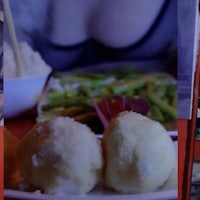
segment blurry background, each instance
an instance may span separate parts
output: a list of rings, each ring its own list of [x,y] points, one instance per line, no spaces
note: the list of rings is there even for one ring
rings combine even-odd
[[[176,75],[177,35],[177,0],[153,0],[149,1],[131,0],[118,1],[94,0],[75,1],[69,0],[17,0],[10,0],[11,9],[12,11],[19,41],[26,41],[36,50],[40,52],[45,61],[55,70],[68,70],[77,67],[92,65],[104,62],[139,61],[143,61],[162,60],[162,64],[158,66],[155,65],[147,67],[157,70],[165,70]],[[6,28],[5,30],[5,40],[8,40]]]

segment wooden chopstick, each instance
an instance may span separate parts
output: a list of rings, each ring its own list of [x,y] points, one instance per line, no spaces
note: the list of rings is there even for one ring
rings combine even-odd
[[[14,25],[9,3],[9,0],[3,0],[4,8],[5,21],[7,26],[9,36],[11,45],[13,50],[14,57],[16,64],[17,76],[20,76],[23,66],[23,63],[21,55],[19,48],[17,39]]]

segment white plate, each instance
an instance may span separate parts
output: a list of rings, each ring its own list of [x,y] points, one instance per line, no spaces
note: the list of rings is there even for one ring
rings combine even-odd
[[[23,200],[95,200],[122,200],[120,199],[127,200],[171,200],[178,199],[178,194],[177,189],[171,189],[171,181],[177,180],[176,175],[175,177],[172,173],[171,177],[172,179],[168,181],[164,188],[154,191],[148,193],[138,194],[120,194],[106,189],[101,186],[96,187],[95,189],[86,195],[74,195],[58,196],[54,195],[42,194],[38,191],[32,193],[28,192],[18,191],[6,189],[4,191],[4,197],[13,198]],[[171,136],[177,136],[177,131],[171,131],[167,133]],[[177,155],[177,141],[174,141],[174,145]],[[102,135],[99,135],[98,138],[102,138]],[[175,174],[177,173],[175,168]]]
[[[95,190],[94,192],[83,196],[83,195],[77,196],[79,195],[69,195],[61,197],[52,195],[42,194],[36,193],[32,193],[17,191],[9,190],[5,190],[4,193],[4,197],[8,197],[22,200],[95,200],[122,200],[168,200],[177,199],[177,190],[164,191],[160,192],[154,192],[143,194],[131,194],[127,195],[121,194],[107,194],[95,193]]]

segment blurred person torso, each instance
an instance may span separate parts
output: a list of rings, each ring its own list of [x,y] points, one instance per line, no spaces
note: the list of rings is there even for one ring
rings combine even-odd
[[[27,41],[35,50],[39,51],[48,64],[55,70],[65,70],[70,69],[76,66],[83,66],[102,62],[144,60],[153,59],[164,55],[171,45],[176,45],[177,21],[177,0],[10,0],[11,7],[19,41]],[[5,31],[5,38],[8,36]]]

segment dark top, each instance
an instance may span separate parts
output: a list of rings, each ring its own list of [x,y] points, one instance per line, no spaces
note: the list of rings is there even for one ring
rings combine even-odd
[[[72,46],[60,46],[53,44],[48,41],[43,40],[42,42],[36,39],[35,44],[36,44],[35,48],[39,50],[46,62],[52,66],[54,70],[65,70],[72,69],[74,66],[79,67],[98,63],[102,62],[125,61],[135,61],[142,60],[155,59],[159,57],[164,57],[172,46],[176,46],[177,32],[177,0],[166,0],[161,8],[159,13],[157,17],[152,25],[146,33],[146,34],[135,43],[125,48],[111,48],[104,45],[98,41],[91,39]]]

